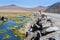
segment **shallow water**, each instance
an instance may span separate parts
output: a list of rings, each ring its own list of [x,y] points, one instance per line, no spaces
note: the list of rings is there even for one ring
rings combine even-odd
[[[8,21],[1,24],[3,25],[0,27],[0,32],[3,32],[1,30],[5,31],[4,30],[8,31],[1,34],[0,35],[0,40],[2,40],[5,36],[3,35],[7,34],[11,36],[11,38],[7,38],[3,40],[19,40],[21,39],[15,36],[14,35],[11,29],[7,28],[12,26],[13,27],[16,23],[11,20]]]
[[[11,27],[18,26],[18,30],[19,29],[23,27],[23,23],[17,23],[12,20],[7,20],[9,21],[0,23],[1,24],[3,25],[1,26],[0,27],[0,40],[21,40],[19,37],[15,36],[11,29],[9,28]],[[27,18],[18,17],[19,19],[23,21],[23,20],[27,21],[31,19]],[[8,37],[7,38],[7,36],[8,36]]]

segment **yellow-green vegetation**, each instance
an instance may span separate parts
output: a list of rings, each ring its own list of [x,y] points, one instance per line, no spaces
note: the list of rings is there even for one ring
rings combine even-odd
[[[0,30],[0,34],[2,34],[8,31],[6,30]]]
[[[24,24],[22,28],[20,29],[19,30],[20,33],[25,34],[25,29],[27,25],[27,23],[31,21],[31,20],[25,23]]]
[[[16,30],[14,29],[18,30],[18,27],[8,27],[12,30]]]
[[[1,23],[4,22],[0,20],[0,26],[4,25]]]
[[[21,40],[23,40],[25,38],[25,34],[21,34],[17,28],[16,29],[12,29],[14,35],[17,37],[21,38]]]
[[[0,26],[4,25],[1,23],[4,21],[0,20]]]
[[[32,16],[32,12],[0,12],[0,16],[3,16],[11,18],[13,17],[22,16],[26,16],[31,17]]]
[[[16,20],[12,20],[17,23],[19,23],[23,22],[19,19],[14,19]]]
[[[16,17],[20,16],[24,17],[25,16],[31,18],[32,18],[32,12],[0,12],[0,16],[3,16],[9,19],[15,19],[17,20],[13,20],[17,23],[18,22],[22,22],[18,20],[20,19],[16,18]]]
[[[16,23],[22,23],[22,22],[19,18],[15,18],[14,16],[13,21]]]
[[[13,33],[17,37],[21,38],[21,40],[23,40],[25,38],[25,32],[24,31],[25,31],[26,24],[28,21],[24,20],[22,22],[21,20],[15,17],[22,16],[23,17],[23,16],[27,16],[28,18],[32,18],[33,15],[32,15],[32,12],[0,12],[0,16],[4,16],[4,17],[7,17],[8,19],[13,19],[14,22],[16,22],[16,23],[23,23],[25,25],[21,29],[19,29],[17,27],[10,27],[10,29],[13,31]],[[7,37],[3,38],[4,40],[5,38],[9,38],[10,37],[9,35],[8,36],[5,35]],[[29,20],[29,21],[31,21]]]
[[[8,37],[8,39],[12,37],[13,36],[11,36],[7,34],[6,33],[2,39],[3,40],[7,39]]]
[[[0,24],[1,27],[3,24]]]
[[[3,22],[1,19],[0,22]]]

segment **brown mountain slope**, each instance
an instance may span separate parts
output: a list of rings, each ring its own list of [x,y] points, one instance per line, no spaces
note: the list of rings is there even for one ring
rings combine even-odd
[[[60,15],[60,2],[58,2],[54,4],[50,6],[48,6],[50,7],[46,9],[45,12],[54,13],[59,13]]]
[[[46,7],[40,6],[36,6],[38,7],[30,8],[31,11],[40,11],[38,10],[44,11],[48,8]]]
[[[0,6],[0,11],[3,11],[1,12],[6,11],[39,11],[40,10],[44,11],[46,8],[47,7],[40,6],[32,8],[26,8],[17,6],[13,4],[12,5],[2,6]]]

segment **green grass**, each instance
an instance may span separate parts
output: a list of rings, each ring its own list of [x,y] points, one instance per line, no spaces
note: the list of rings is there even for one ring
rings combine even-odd
[[[26,16],[31,17],[32,16],[32,12],[0,12],[0,16],[3,16],[11,18],[13,17],[22,16]]]
[[[26,16],[30,18],[32,18],[33,14],[32,16],[32,12],[0,12],[0,16],[3,16],[8,18],[8,20],[11,19],[13,19],[14,22],[19,23],[25,23],[29,22],[25,20],[22,21],[19,19],[15,17],[22,16]],[[18,28],[13,27],[9,28],[12,30],[14,35],[17,37],[21,38],[21,40],[23,40],[25,38],[25,34],[24,34],[20,32],[19,32]],[[10,38],[10,36],[9,35],[5,35],[6,37],[7,39],[7,37]],[[25,25],[24,28],[22,28],[24,32]],[[2,31],[4,32],[0,32],[3,33],[7,31]],[[2,25],[1,23],[0,26]],[[2,22],[1,20],[0,22]],[[18,25],[18,24],[17,23],[17,25]],[[5,39],[5,38],[4,37],[4,39]]]
[[[2,34],[8,31],[6,30],[0,30],[0,34]]]
[[[7,34],[5,34],[3,38],[2,39],[2,40],[6,40],[8,37],[8,39],[12,37],[13,36],[11,36]]]
[[[21,38],[21,40],[23,40],[25,38],[25,34],[21,34],[17,28],[16,29],[12,29],[14,35],[17,37]]]

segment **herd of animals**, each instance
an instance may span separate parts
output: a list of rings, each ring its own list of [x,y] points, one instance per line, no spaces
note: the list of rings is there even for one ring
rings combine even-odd
[[[54,26],[53,23],[52,19],[46,16],[48,15],[44,14],[41,14],[41,12],[39,13],[40,12],[36,12],[32,15],[34,15],[34,20],[30,22],[28,22],[26,27],[25,30],[26,38],[23,40],[40,40],[40,38],[49,34],[55,32],[59,30],[59,28]],[[50,38],[47,40],[57,40],[54,38]]]

